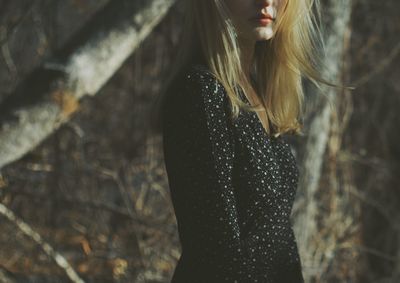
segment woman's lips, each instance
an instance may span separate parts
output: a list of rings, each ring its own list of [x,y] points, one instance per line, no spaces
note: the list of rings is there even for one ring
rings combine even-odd
[[[252,20],[258,23],[259,24],[264,26],[269,24],[270,23],[275,20],[271,15],[267,14],[263,14],[259,15],[251,19]]]
[[[259,24],[264,26],[267,25],[272,22],[272,19],[268,18],[260,18],[256,20]]]

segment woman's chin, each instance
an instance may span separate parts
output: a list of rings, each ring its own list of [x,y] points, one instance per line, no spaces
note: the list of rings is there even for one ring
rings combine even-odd
[[[269,40],[270,39],[273,37],[273,31],[272,27],[257,27],[254,31],[254,35],[257,41]]]

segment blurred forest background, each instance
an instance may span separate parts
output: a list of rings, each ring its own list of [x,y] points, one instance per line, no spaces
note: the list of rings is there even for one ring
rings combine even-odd
[[[152,102],[157,95],[179,45],[182,11],[175,0],[24,0],[0,1],[0,282],[169,282],[180,252],[175,216],[169,195],[160,137],[147,131]],[[357,88],[352,91],[327,88],[327,92],[338,109],[334,112],[307,81],[307,136],[290,139],[302,170],[302,177],[293,213],[293,219],[307,282],[334,282],[391,283],[400,282],[400,142],[399,126],[400,88],[400,2],[396,0],[375,1],[369,0],[321,0],[327,52],[327,77]]]

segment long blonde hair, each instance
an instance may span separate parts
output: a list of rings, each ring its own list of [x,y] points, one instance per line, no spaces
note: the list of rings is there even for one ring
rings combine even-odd
[[[262,105],[249,106],[241,98],[236,87],[238,83],[242,89],[248,89],[247,80],[243,80],[243,72],[240,61],[240,49],[235,28],[231,21],[230,12],[223,0],[184,0],[185,21],[179,51],[173,65],[173,70],[167,70],[170,74],[159,97],[156,116],[156,129],[160,128],[160,109],[163,97],[168,92],[168,87],[180,70],[201,56],[214,76],[220,81],[226,90],[232,106],[232,116],[237,117],[240,109],[252,111],[265,111],[267,118],[267,134],[277,136],[287,132],[298,134],[304,134],[301,130],[302,126],[304,93],[302,83],[302,76],[306,77],[321,90],[320,82],[338,88],[337,84],[331,83],[319,76],[319,67],[323,66],[323,59],[318,52],[318,46],[324,46],[321,32],[317,24],[320,17],[320,5],[319,0],[307,0],[285,1],[284,9],[279,10],[275,24],[273,37],[268,40],[256,42],[252,66],[255,76],[255,83],[254,87],[257,96]]]

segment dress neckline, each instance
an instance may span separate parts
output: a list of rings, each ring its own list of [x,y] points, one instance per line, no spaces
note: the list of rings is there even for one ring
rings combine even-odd
[[[259,117],[258,113],[253,111],[249,111],[251,112],[251,115],[255,115],[254,119],[255,118],[264,135],[265,136],[269,139],[272,140],[281,137],[281,135],[280,134],[277,138],[273,135],[269,135],[266,130],[264,126]],[[209,73],[213,76],[215,77],[214,74],[211,73],[208,68],[204,63],[198,63],[193,65]],[[245,103],[251,106],[251,104],[247,97],[242,89],[242,88],[239,87],[239,93],[243,100],[244,98],[245,102]],[[254,78],[252,77],[250,78],[254,80]]]
[[[276,137],[273,135],[269,135],[266,130],[257,112],[251,111],[249,111],[252,116],[253,114],[253,116],[257,122],[257,123],[261,129],[264,135],[265,136],[269,139],[276,139],[280,137],[281,136]],[[242,89],[240,88],[239,92],[241,97],[245,100],[245,103],[250,106],[252,106],[250,102]]]

